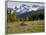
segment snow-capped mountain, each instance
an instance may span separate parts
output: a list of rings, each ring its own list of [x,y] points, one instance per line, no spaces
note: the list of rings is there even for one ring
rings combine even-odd
[[[43,7],[45,6],[35,5],[30,6],[23,4],[22,5],[21,4],[19,8],[15,7],[16,13],[17,15],[22,14],[27,12],[31,12],[32,10],[35,11],[45,8]]]

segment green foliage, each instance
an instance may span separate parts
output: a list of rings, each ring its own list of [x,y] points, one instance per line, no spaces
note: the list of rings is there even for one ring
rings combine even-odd
[[[20,21],[19,17],[17,15],[16,17],[16,21]]]
[[[30,20],[29,19],[29,17],[26,17],[26,21]]]
[[[16,19],[15,15],[8,15],[7,21],[8,20],[10,22],[12,22],[16,20]]]
[[[12,15],[11,13],[12,9],[11,8],[7,8],[7,22],[11,22],[16,21],[16,17],[14,13]]]

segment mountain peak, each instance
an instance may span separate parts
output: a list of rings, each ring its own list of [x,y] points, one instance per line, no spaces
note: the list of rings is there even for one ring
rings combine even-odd
[[[31,6],[36,8],[37,7],[41,7],[38,5],[33,5]]]

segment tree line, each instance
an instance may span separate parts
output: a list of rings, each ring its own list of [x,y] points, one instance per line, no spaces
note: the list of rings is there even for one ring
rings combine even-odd
[[[21,19],[17,16],[16,15],[15,13],[11,14],[11,10],[14,10],[11,8],[7,8],[7,22],[11,22],[18,21],[27,21],[38,20],[43,20],[44,18],[44,9],[40,10],[39,10],[34,13],[34,11],[32,11],[32,16],[28,17],[30,16],[26,16],[25,18]]]

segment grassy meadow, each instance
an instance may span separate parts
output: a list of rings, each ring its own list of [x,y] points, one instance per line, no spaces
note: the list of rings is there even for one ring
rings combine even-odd
[[[8,26],[7,33],[22,33],[27,32],[25,33],[36,32],[44,32],[44,20],[36,20],[34,21],[20,21],[12,22],[8,22],[8,25],[7,28]],[[24,23],[24,25],[20,25],[23,23]]]

